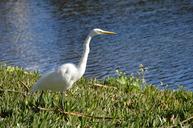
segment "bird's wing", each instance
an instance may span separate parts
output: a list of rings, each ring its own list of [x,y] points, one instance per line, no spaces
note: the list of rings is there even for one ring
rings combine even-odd
[[[69,64],[65,64],[59,67],[58,70],[58,74],[59,72],[62,76],[63,81],[66,81],[66,84],[65,89],[67,89],[71,88],[74,82],[76,82],[77,79],[76,79],[78,72],[77,68],[74,64],[68,63]]]
[[[34,92],[38,90],[45,90],[60,91],[64,91],[72,87],[72,86],[76,79],[77,69],[73,64],[65,64],[61,66],[60,66],[54,71],[48,73],[42,76],[32,88],[32,92]]]
[[[58,91],[62,91],[61,88],[63,88],[64,84],[63,80],[61,78],[61,74],[56,71],[52,71],[54,72],[50,72],[42,76],[33,87],[32,90],[32,92],[34,92],[38,90],[47,90]]]

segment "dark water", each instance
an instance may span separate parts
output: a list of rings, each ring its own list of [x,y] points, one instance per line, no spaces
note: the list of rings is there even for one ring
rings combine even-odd
[[[82,53],[82,44],[86,36],[90,30],[97,27],[117,32],[117,36],[99,36],[93,39],[91,45],[91,51],[89,56],[87,68],[85,76],[95,78],[103,78],[116,75],[115,69],[119,69],[129,74],[138,72],[139,63],[144,65],[149,68],[145,76],[147,81],[160,86],[160,82],[168,84],[170,88],[177,88],[177,85],[184,85],[186,89],[193,90],[193,3],[189,0],[113,0],[89,0],[85,1],[77,0],[74,2],[66,0],[41,0],[37,1],[31,0],[0,0],[0,61],[12,65],[17,65],[29,70],[38,70],[42,73],[52,69],[61,64],[68,62],[78,63]]]

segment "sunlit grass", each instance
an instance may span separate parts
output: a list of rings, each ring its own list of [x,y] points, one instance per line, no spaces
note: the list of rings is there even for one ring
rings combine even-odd
[[[83,78],[75,84],[73,88],[64,94],[57,93],[45,92],[41,101],[39,100],[40,92],[30,95],[29,92],[31,87],[35,81],[39,78],[39,74],[36,72],[28,72],[20,68],[7,66],[0,66],[0,127],[74,127],[146,127],[179,127],[184,126],[191,127],[193,120],[193,93],[188,91],[180,90],[160,90],[151,85],[144,83],[144,81],[132,76],[126,76],[124,73],[120,72],[118,78],[110,78],[100,81]],[[62,98],[64,98],[64,108],[62,108]],[[145,84],[145,87],[141,86]]]

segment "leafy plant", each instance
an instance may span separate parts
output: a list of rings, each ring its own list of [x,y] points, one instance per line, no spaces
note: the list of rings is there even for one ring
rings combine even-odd
[[[78,127],[150,127],[182,127],[184,126],[191,127],[193,120],[192,114],[193,112],[193,93],[185,90],[160,90],[153,86],[146,83],[143,89],[140,87],[144,84],[142,80],[133,76],[127,76],[124,72],[118,71],[118,77],[114,78],[111,77],[101,81],[83,78],[75,84],[73,88],[63,94],[46,91],[41,102],[37,102],[41,93],[29,94],[31,87],[39,77],[39,73],[26,71],[18,67],[10,67],[5,65],[0,67],[0,127]],[[61,105],[62,98],[64,98],[64,104]]]

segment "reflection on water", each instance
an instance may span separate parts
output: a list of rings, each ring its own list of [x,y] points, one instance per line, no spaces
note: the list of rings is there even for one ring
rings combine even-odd
[[[82,44],[86,36],[91,29],[98,27],[117,32],[117,36],[99,36],[93,39],[91,46],[91,52],[89,56],[87,69],[85,76],[90,77],[102,78],[116,75],[115,70],[118,69],[122,70],[129,74],[137,72],[139,64],[143,64],[148,67],[148,72],[146,72],[146,78],[148,82],[158,84],[161,82],[168,83],[173,88],[181,84],[185,85],[188,89],[192,90],[193,78],[193,29],[193,2],[184,0],[175,1],[175,0],[162,1],[156,0],[148,0],[144,1],[138,0],[123,1],[125,0],[105,1],[95,1],[91,0],[87,1],[49,0],[31,1],[19,0],[15,1],[0,1],[0,61],[14,65],[18,65],[30,70],[39,70],[45,72],[52,69],[61,64],[68,62],[78,63],[82,53]]]

